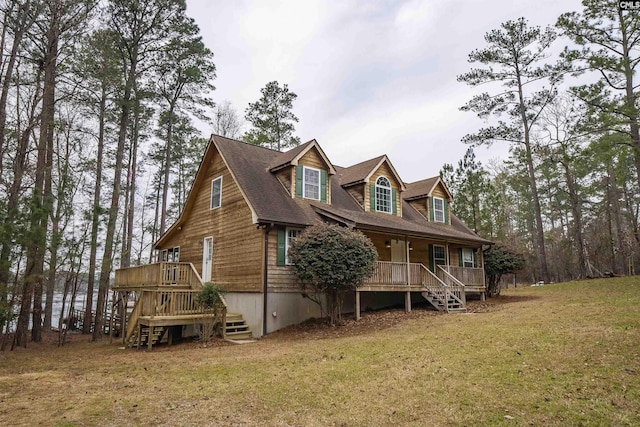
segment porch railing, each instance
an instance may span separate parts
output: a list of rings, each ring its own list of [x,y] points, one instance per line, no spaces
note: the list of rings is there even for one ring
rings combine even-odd
[[[485,276],[483,268],[475,268],[455,266],[448,266],[448,272],[456,278],[467,286],[472,287],[485,287]]]
[[[465,284],[463,283],[450,273],[444,266],[438,265],[437,267],[436,274],[441,281],[446,284],[450,291],[453,296],[460,301],[464,305],[466,305],[466,301]]]
[[[116,270],[114,289],[123,288],[149,288],[159,286],[187,286],[191,289],[199,289],[202,285],[202,280],[192,264],[184,262],[161,262],[150,264],[125,268]]]
[[[465,285],[441,266],[438,266],[437,274],[433,272],[420,263],[398,263],[383,261],[377,261],[373,275],[364,281],[364,285],[369,285],[375,287],[376,285],[397,287],[397,291],[409,290],[413,287],[418,287],[427,290],[448,312],[451,301],[456,301],[464,307],[466,302],[465,291]]]

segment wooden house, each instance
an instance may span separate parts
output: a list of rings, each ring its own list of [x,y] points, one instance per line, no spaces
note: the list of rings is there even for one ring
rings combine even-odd
[[[197,283],[213,281],[224,288],[228,312],[242,314],[253,335],[259,336],[320,315],[317,305],[301,296],[286,253],[290,243],[306,227],[325,220],[363,231],[376,245],[379,258],[375,272],[345,303],[345,311],[355,311],[359,317],[361,310],[404,303],[409,311],[413,302],[427,300],[439,310],[463,310],[468,292],[485,293],[482,246],[492,243],[475,234],[451,213],[450,206],[454,201],[444,182],[438,176],[413,183],[404,182],[388,158],[384,155],[346,168],[333,165],[317,142],[313,140],[283,153],[218,136],[212,136],[180,217],[155,244],[160,257],[155,267],[146,266],[117,270],[115,288],[124,291],[155,284],[148,278],[131,279],[143,269],[155,268],[159,277],[178,277],[172,269],[182,265],[191,265],[192,275],[199,275]]]

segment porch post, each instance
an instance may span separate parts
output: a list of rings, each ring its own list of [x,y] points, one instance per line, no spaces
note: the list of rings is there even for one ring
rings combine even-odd
[[[405,236],[405,242],[406,262],[406,272],[407,284],[410,288],[411,283],[410,272],[410,259],[409,255],[410,251],[410,243],[408,240],[408,236]]]
[[[405,294],[405,310],[407,313],[411,311],[411,292],[409,291],[408,290]]]
[[[448,242],[445,242],[446,254],[447,272],[451,273],[450,272],[450,250]]]
[[[360,320],[361,316],[360,307],[360,291],[356,290],[355,293],[355,321]]]

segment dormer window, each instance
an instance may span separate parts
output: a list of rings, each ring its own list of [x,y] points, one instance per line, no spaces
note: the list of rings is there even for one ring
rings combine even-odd
[[[433,197],[434,218],[435,222],[440,222],[444,223],[445,221],[445,207],[443,198]]]
[[[315,200],[320,200],[320,170],[318,169],[307,167],[305,166],[303,169],[303,186],[304,192],[302,197]]]
[[[392,192],[391,185],[389,181],[386,177],[382,176],[376,180],[375,189],[375,210],[378,212],[392,213],[392,198],[391,196]]]
[[[328,181],[328,174],[326,170],[301,165],[297,165],[295,169],[295,198],[301,198],[315,200],[326,202],[329,200]]]

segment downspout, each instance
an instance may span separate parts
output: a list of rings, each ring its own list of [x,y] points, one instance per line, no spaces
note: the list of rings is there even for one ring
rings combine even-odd
[[[264,240],[264,249],[263,260],[264,264],[263,269],[263,311],[262,334],[263,336],[267,334],[267,318],[268,308],[268,258],[269,238],[269,234],[274,224],[268,224],[264,226],[265,235]]]

